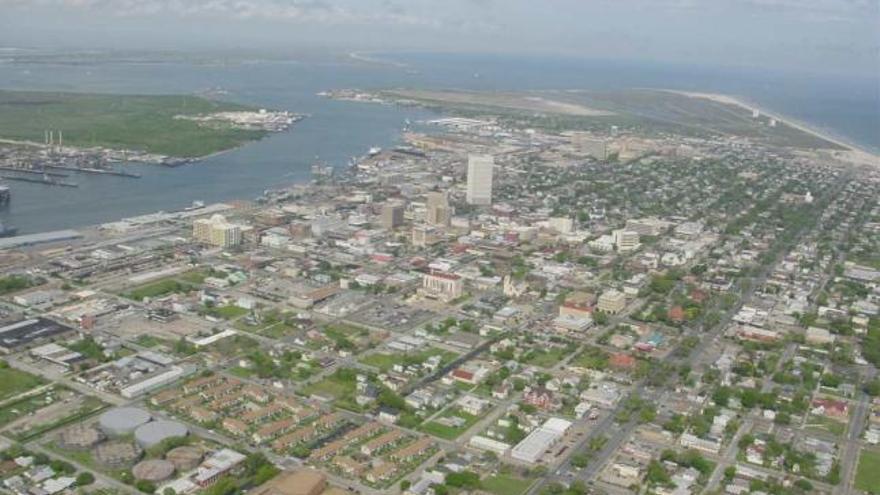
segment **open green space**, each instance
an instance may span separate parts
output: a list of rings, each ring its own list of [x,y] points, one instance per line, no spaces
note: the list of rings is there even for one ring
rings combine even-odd
[[[521,360],[523,364],[531,365],[546,368],[550,368],[557,364],[574,351],[574,349],[567,347],[564,348],[556,347],[545,349],[533,349],[527,352]]]
[[[356,377],[357,373],[354,369],[343,368],[338,370],[334,373],[315,383],[309,385],[300,390],[302,394],[309,396],[314,395],[329,398],[335,401],[337,406],[357,411],[361,409],[354,401],[356,390]]]
[[[465,421],[459,426],[453,426],[440,423],[435,419],[422,425],[419,429],[424,432],[446,440],[453,440],[465,432],[479,420],[480,416],[476,416],[463,412],[456,406],[447,409],[437,418],[459,418]]]
[[[876,450],[862,449],[860,455],[854,484],[857,489],[865,491],[872,494],[880,494],[880,450]]]
[[[67,425],[77,422],[106,408],[108,404],[95,397],[86,396],[75,406],[62,415],[54,417],[44,422],[31,424],[29,428],[21,430],[11,431],[9,435],[18,440],[24,442],[40,436],[48,432]]]
[[[534,480],[511,475],[499,474],[498,475],[490,476],[481,481],[481,485],[482,489],[496,495],[520,495],[526,492]]]
[[[846,423],[827,417],[816,415],[811,415],[806,419],[806,424],[808,428],[827,432],[837,436],[843,435],[846,429]]]
[[[577,355],[569,364],[572,366],[592,369],[603,370],[608,367],[609,359],[608,353],[597,347],[588,346]]]
[[[207,307],[201,311],[205,314],[217,318],[229,320],[238,318],[248,313],[248,310],[235,305],[227,305],[223,306]]]
[[[34,285],[33,281],[28,277],[16,275],[9,275],[11,276],[0,277],[0,295],[18,291],[31,287]]]
[[[37,376],[9,367],[5,361],[0,361],[0,400],[4,400],[32,389],[44,383],[44,380]]]
[[[410,365],[415,365],[424,363],[429,358],[437,355],[441,356],[441,362],[440,366],[447,364],[457,357],[455,353],[437,348],[432,347],[416,352],[404,353],[373,353],[361,359],[361,363],[378,368],[383,372],[388,372],[395,364]]]
[[[162,297],[174,293],[184,293],[189,292],[195,289],[192,285],[181,282],[173,278],[167,278],[161,280],[143,285],[135,288],[123,294],[126,297],[133,300],[140,301],[146,298],[153,298]]]
[[[231,125],[201,125],[196,122],[175,117],[181,115],[191,116],[226,111],[250,109],[242,105],[214,101],[190,95],[124,95],[0,90],[0,138],[13,140],[43,143],[45,130],[62,131],[65,145],[137,150],[179,157],[197,157],[236,147],[264,136],[264,131],[238,129]]]

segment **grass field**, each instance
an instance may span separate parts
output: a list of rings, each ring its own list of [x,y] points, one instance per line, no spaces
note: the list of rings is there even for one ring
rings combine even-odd
[[[337,372],[327,377],[320,381],[307,386],[301,391],[307,395],[317,395],[331,398],[338,401],[352,401],[356,390],[356,381],[340,374],[337,370]]]
[[[173,278],[168,278],[137,287],[123,295],[132,300],[140,301],[146,298],[155,298],[164,296],[173,293],[183,293],[193,290],[193,286],[180,282]]]
[[[194,115],[233,110],[244,110],[249,108],[235,104],[218,102],[195,96],[179,95],[124,95],[15,91],[0,91],[0,138],[43,143],[45,129],[62,131],[65,145],[88,147],[99,146],[116,149],[129,149],[180,157],[197,157],[232,148],[264,136],[265,132],[214,126],[201,126],[192,121],[173,118],[177,115]]]
[[[205,314],[218,318],[229,320],[243,316],[248,313],[248,310],[234,305],[229,305],[225,306],[222,306],[205,309]]]
[[[11,432],[11,436],[19,441],[26,441],[42,435],[52,430],[71,424],[106,408],[109,405],[97,398],[89,396],[83,398],[81,402],[76,405],[76,407],[68,410],[62,415],[58,416],[46,421],[32,424],[26,429]]]
[[[395,364],[421,364],[430,357],[436,355],[441,355],[441,366],[450,363],[457,355],[455,353],[432,347],[415,353],[377,353],[371,354],[361,359],[361,363],[378,368],[383,372],[388,372]]]
[[[855,480],[855,488],[874,494],[880,494],[880,450],[874,450],[862,449],[859,459]]]
[[[8,367],[4,361],[3,364],[4,367],[0,368],[0,400],[4,400],[32,389],[44,383],[42,379],[34,375]]]
[[[491,476],[481,481],[482,489],[496,495],[520,495],[526,491],[531,485],[534,480],[521,478],[510,475],[498,474],[500,475]]]
[[[557,348],[555,347],[550,349],[536,349],[528,353],[528,355],[523,360],[523,364],[531,365],[546,368],[550,368],[559,363],[562,359],[570,354],[573,350],[562,348]]]
[[[478,421],[480,417],[468,414],[462,411],[457,407],[450,407],[440,415],[440,417],[453,418],[457,417],[463,419],[464,423],[460,426],[456,427],[447,425],[433,421],[423,424],[420,428],[420,430],[440,438],[448,440],[453,440],[465,432]]]

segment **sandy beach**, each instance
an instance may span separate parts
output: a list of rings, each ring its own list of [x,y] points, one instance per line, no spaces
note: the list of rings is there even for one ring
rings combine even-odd
[[[844,151],[828,151],[837,159],[859,165],[867,165],[880,167],[880,156],[848,142],[842,140],[794,119],[772,112],[736,97],[723,94],[667,90],[671,92],[695,98],[706,99],[720,103],[739,107],[750,112],[757,111],[784,124],[842,147]]]

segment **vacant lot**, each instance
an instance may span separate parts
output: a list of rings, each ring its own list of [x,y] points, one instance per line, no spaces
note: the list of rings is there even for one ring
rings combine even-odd
[[[873,494],[880,494],[880,451],[874,450],[862,449],[860,456],[855,481],[855,488],[866,491]]]
[[[0,362],[0,392],[0,401],[7,399],[34,388],[44,383],[42,379],[28,373],[11,368],[4,362]]]

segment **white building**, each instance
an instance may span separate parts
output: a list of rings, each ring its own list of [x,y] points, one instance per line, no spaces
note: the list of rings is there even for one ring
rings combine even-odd
[[[492,195],[494,164],[494,157],[490,155],[479,155],[473,154],[468,157],[467,187],[466,196],[466,200],[468,204],[477,205],[490,205],[492,202]]]
[[[448,302],[462,296],[463,290],[463,281],[461,277],[455,274],[435,271],[424,274],[421,294],[427,297],[439,299]]]
[[[600,311],[611,314],[616,314],[622,311],[626,305],[626,296],[621,292],[614,289],[610,289],[601,295],[598,300],[597,307]]]
[[[198,242],[224,248],[240,245],[242,238],[240,226],[228,222],[224,216],[216,213],[209,218],[198,219],[193,222],[193,237]]]
[[[533,431],[524,439],[511,449],[511,457],[517,460],[529,463],[535,463],[542,457],[545,452],[559,441],[565,434],[572,424],[571,422],[560,418],[550,418],[542,425]]]
[[[627,252],[632,251],[638,248],[640,239],[638,232],[630,230],[621,229],[613,231],[612,236],[619,252]]]

